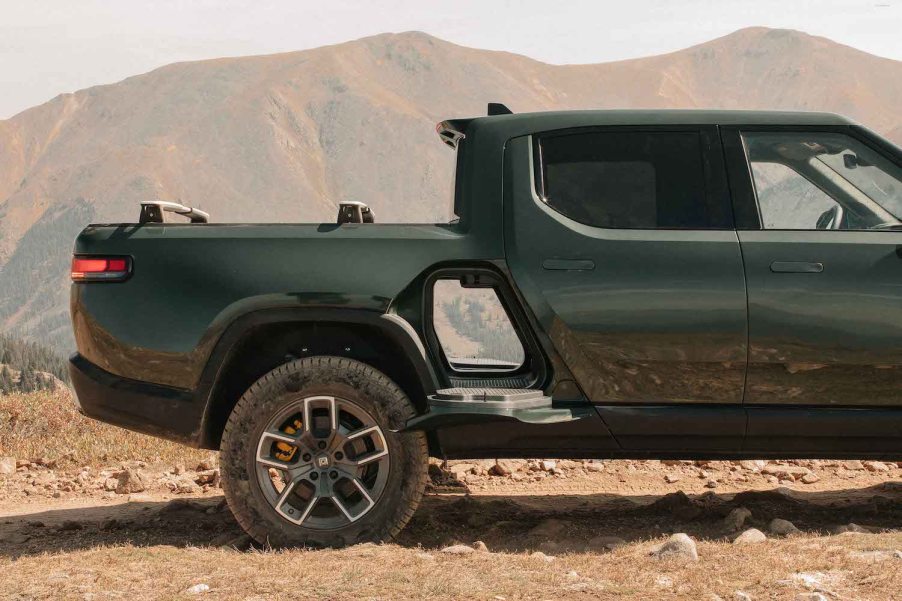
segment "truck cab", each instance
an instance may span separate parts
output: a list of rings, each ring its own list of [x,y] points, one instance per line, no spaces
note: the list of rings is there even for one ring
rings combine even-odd
[[[360,203],[331,224],[217,224],[189,208],[190,223],[90,224],[77,239],[73,264],[72,315],[78,348],[70,367],[81,410],[91,417],[222,453],[226,496],[240,523],[258,540],[332,546],[393,537],[411,515],[425,485],[425,457],[697,458],[902,458],[902,150],[844,117],[829,114],[734,111],[585,111],[509,114],[495,106],[490,116],[439,122],[438,137],[456,153],[455,218],[444,224],[382,224]]]

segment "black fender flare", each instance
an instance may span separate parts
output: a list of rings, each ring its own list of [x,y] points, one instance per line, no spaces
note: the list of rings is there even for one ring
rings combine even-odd
[[[413,327],[403,318],[392,312],[383,312],[360,308],[310,307],[286,307],[253,310],[234,319],[225,329],[212,350],[201,374],[195,396],[204,405],[199,432],[198,446],[208,447],[209,421],[216,399],[214,394],[224,375],[224,368],[229,364],[241,342],[253,329],[263,325],[280,324],[307,324],[326,323],[370,326],[398,346],[410,362],[426,395],[433,394],[439,385],[437,375],[420,338]]]

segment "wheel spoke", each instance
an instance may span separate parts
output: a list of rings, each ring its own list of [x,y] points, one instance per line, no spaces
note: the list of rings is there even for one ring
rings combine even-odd
[[[383,450],[378,450],[361,457],[350,460],[350,463],[355,466],[360,467],[382,458],[388,455],[388,449],[381,449]]]
[[[286,510],[284,509],[287,500],[296,486],[298,479],[286,486],[275,505],[276,511],[286,519],[300,526],[307,518],[317,503],[320,497],[315,495],[311,498],[304,509],[300,513],[300,517],[295,517],[298,509],[291,506]]]
[[[261,464],[266,466],[284,469],[289,466],[290,462],[283,461],[272,456],[271,449],[272,445],[276,442],[280,442],[288,444],[295,447],[299,450],[301,445],[300,437],[295,437],[276,430],[269,429],[262,434],[257,448],[256,461]]]
[[[313,422],[312,417],[313,404],[327,404],[330,420],[331,431],[336,432],[338,425],[338,417],[337,404],[335,398],[330,396],[317,396],[304,398],[304,425],[306,433],[312,432],[312,426]]]

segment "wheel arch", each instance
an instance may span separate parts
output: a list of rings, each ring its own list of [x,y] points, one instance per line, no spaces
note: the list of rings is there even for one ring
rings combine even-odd
[[[391,378],[407,394],[419,414],[426,410],[426,396],[434,392],[438,386],[435,372],[427,357],[420,338],[408,323],[395,314],[359,309],[325,308],[280,308],[259,310],[238,317],[227,327],[214,348],[202,374],[199,389],[205,401],[198,446],[214,449],[218,447],[226,421],[241,395],[261,376],[293,358],[321,355],[348,357],[371,365]]]

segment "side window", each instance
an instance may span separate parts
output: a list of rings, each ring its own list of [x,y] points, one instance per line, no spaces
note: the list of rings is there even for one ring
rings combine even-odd
[[[725,220],[724,213],[711,205],[707,192],[700,134],[695,132],[604,131],[570,134],[551,134],[538,137],[537,176],[538,194],[549,207],[578,222],[595,227],[641,229],[720,229],[731,226]]]
[[[433,290],[433,327],[444,354],[453,368],[458,371],[488,370],[513,371],[522,366],[525,360],[525,351],[513,325],[494,288],[464,288],[457,279],[440,279],[435,282]]]
[[[743,141],[750,166],[762,223],[764,229],[813,230],[865,230],[902,229],[902,169],[862,143],[848,135],[828,132],[748,132],[743,134]]]

